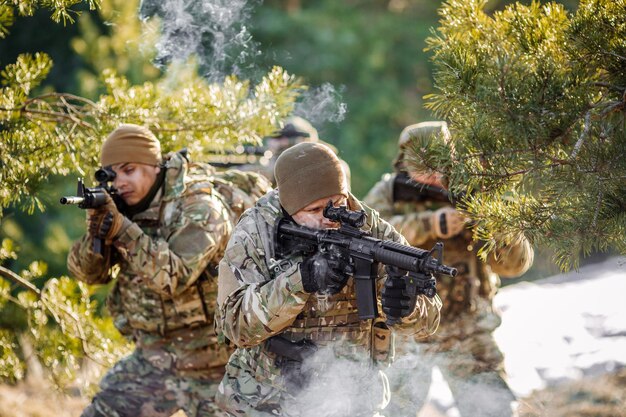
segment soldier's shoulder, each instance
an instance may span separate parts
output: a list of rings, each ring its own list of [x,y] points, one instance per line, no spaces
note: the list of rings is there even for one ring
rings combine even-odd
[[[244,171],[236,169],[230,169],[228,170],[214,173],[214,178],[217,180],[231,185],[250,194],[254,194],[260,197],[272,189],[271,183],[269,181],[266,177],[258,173],[249,171]]]
[[[245,222],[246,223],[266,223],[271,226],[275,224],[276,220],[282,216],[282,212],[278,196],[277,190],[272,190],[267,193],[257,200],[255,205],[244,212],[241,217],[239,223]]]

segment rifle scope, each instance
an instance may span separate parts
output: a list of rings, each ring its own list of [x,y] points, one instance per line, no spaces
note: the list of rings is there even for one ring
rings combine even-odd
[[[346,206],[334,207],[332,201],[329,201],[323,212],[323,216],[333,221],[359,228],[365,224],[366,216],[365,211],[354,211],[348,210]]]

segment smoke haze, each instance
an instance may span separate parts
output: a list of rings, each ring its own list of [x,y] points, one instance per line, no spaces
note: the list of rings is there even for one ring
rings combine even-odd
[[[221,82],[225,76],[233,74],[239,77],[255,80],[269,71],[269,68],[260,68],[256,61],[261,53],[261,46],[252,37],[248,28],[248,23],[253,17],[254,9],[261,4],[262,0],[144,0],[140,2],[139,16],[143,21],[156,16],[161,19],[161,33],[156,45],[157,53],[154,64],[163,69],[171,63],[184,63],[191,57],[197,57],[200,73],[211,82]],[[344,88],[336,88],[328,82],[304,92],[296,105],[295,114],[309,120],[316,128],[327,122],[339,123],[344,120],[347,108],[341,97]]]

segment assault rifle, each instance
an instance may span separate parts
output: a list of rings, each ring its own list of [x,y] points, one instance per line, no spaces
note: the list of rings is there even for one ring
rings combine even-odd
[[[272,158],[273,154],[271,150],[266,146],[260,146],[246,145],[238,147],[234,150],[229,150],[222,153],[210,153],[206,161],[213,166],[217,168],[236,168],[243,165],[258,165],[262,164],[262,160],[268,160]]]
[[[89,188],[85,187],[82,178],[77,179],[77,191],[76,196],[65,196],[60,198],[60,203],[64,205],[76,205],[82,209],[90,209],[99,207],[105,204],[107,194],[112,196],[116,200],[117,196],[113,187],[109,185],[115,178],[115,172],[109,169],[101,168],[96,171],[95,178],[99,184],[97,187]],[[93,248],[94,253],[103,253],[103,248],[102,239],[98,238],[93,238]]]
[[[395,176],[393,186],[393,201],[414,202],[432,201],[454,203],[462,196],[459,195],[452,195],[445,189],[416,181],[411,178],[406,172],[400,172]]]
[[[284,218],[279,221],[275,230],[276,248],[277,256],[284,256],[295,253],[308,256],[318,251],[334,252],[349,259],[354,273],[357,308],[360,319],[372,319],[378,317],[376,280],[378,276],[378,267],[380,263],[408,272],[405,276],[407,294],[412,296],[422,294],[431,298],[436,295],[436,281],[432,274],[441,274],[455,277],[457,269],[442,264],[443,245],[440,241],[429,251],[391,241],[385,241],[371,237],[370,233],[359,229],[365,223],[366,215],[364,211],[352,211],[343,206],[335,208],[330,201],[322,213],[325,217],[341,224],[339,229],[315,229],[299,225],[292,221]]]

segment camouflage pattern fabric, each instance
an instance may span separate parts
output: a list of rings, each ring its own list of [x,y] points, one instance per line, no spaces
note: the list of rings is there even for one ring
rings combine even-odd
[[[102,255],[92,253],[91,238],[87,235],[73,245],[68,258],[68,268],[75,277],[90,284],[102,284],[114,280],[115,284],[107,300],[107,305],[118,330],[135,342],[137,349],[127,368],[114,367],[102,386],[103,390],[123,390],[124,396],[109,396],[104,394],[93,399],[95,408],[125,409],[141,399],[143,394],[140,374],[133,377],[139,384],[132,386],[134,363],[139,358],[148,361],[155,357],[167,357],[171,363],[158,372],[170,373],[172,378],[183,378],[186,373],[200,372],[204,377],[211,375],[214,382],[220,379],[232,349],[218,343],[214,327],[215,298],[217,293],[216,268],[225,248],[234,224],[243,210],[253,205],[254,199],[270,190],[269,182],[257,174],[216,173],[209,165],[191,164],[180,154],[171,154],[166,159],[166,174],[163,187],[157,194],[148,209],[133,216],[132,223]],[[120,375],[120,385],[116,386],[116,369],[128,372],[128,376]],[[236,186],[228,181],[234,177],[240,182]],[[182,391],[177,394],[186,398],[186,392]],[[134,413],[120,415],[140,415],[138,410]]]
[[[227,417],[226,413],[220,410],[213,401],[222,373],[219,369],[180,373],[174,365],[175,359],[161,351],[150,354],[138,349],[129,356],[118,362],[106,375],[100,383],[100,388],[93,401],[82,413],[82,417],[168,417],[182,409],[188,417]]]
[[[438,365],[447,379],[460,409],[472,405],[462,403],[468,392],[467,381],[476,378],[493,382],[493,390],[504,389],[505,393],[495,397],[492,403],[502,399],[495,415],[504,416],[511,415],[510,406],[513,397],[506,385],[502,354],[491,334],[501,323],[500,316],[493,306],[493,299],[500,285],[500,277],[514,277],[522,274],[532,265],[533,251],[528,241],[521,239],[499,248],[484,263],[477,256],[478,244],[472,238],[471,231],[467,230],[445,241],[443,262],[459,269],[456,278],[441,277],[436,286],[443,303],[440,326],[435,334],[421,340],[418,348],[410,347],[416,340],[409,338],[398,342],[398,350],[407,353],[419,350],[420,359],[416,359],[413,371],[420,375],[419,380],[430,380],[430,373],[434,364]],[[373,207],[415,246],[430,248],[437,240],[430,226],[431,214],[438,209],[452,204],[428,201],[422,203],[393,201],[393,183],[396,174],[386,174],[370,191],[363,201]],[[393,411],[399,415],[413,415],[426,397],[426,392],[406,392],[407,388],[412,386],[399,371],[392,380],[392,389],[404,389],[406,393],[395,396],[397,406],[401,398],[411,404],[398,407]],[[475,415],[485,416],[490,414],[461,414],[465,417]]]
[[[276,223],[283,215],[276,190],[259,199],[255,208],[244,213],[234,231],[219,267],[218,308],[215,325],[237,348],[226,366],[226,372],[215,401],[224,409],[237,416],[302,415],[301,410],[288,407],[296,395],[281,364],[282,358],[268,349],[266,339],[278,335],[291,342],[311,341],[319,348],[331,349],[335,357],[358,360],[367,357],[370,362],[386,363],[392,359],[393,349],[391,330],[384,325],[384,319],[360,321],[357,316],[354,287],[352,280],[336,295],[325,297],[304,292],[298,265],[303,259],[296,254],[276,260],[273,234]],[[399,330],[424,336],[433,332],[438,324],[440,302],[438,298],[430,299],[420,296],[414,313],[396,326]],[[348,206],[352,210],[366,209],[367,223],[362,227],[376,238],[406,243],[404,239],[387,223],[379,218],[376,212],[360,204],[354,197],[350,196]],[[384,285],[384,274],[379,281],[379,286]]]

